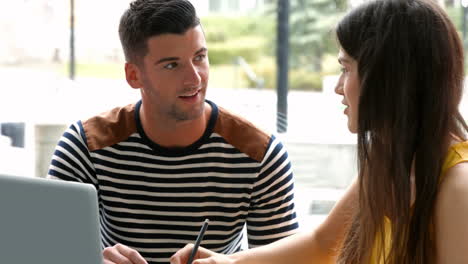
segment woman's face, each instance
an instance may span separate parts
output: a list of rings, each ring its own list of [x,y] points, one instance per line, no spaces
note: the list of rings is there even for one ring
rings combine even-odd
[[[357,133],[358,119],[358,110],[360,90],[360,82],[359,78],[358,71],[357,61],[351,57],[341,48],[338,57],[338,61],[342,68],[340,77],[338,82],[335,88],[335,92],[340,95],[343,95],[342,103],[347,107],[344,111],[348,118],[348,128],[351,133]]]

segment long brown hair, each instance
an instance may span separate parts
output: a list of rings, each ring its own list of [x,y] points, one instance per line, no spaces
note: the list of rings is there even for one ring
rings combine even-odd
[[[359,100],[358,133],[359,207],[340,253],[338,263],[370,263],[371,254],[376,253],[387,264],[429,264],[434,262],[435,240],[432,229],[434,208],[441,170],[452,135],[464,139],[468,129],[458,109],[462,95],[464,70],[462,45],[454,26],[441,8],[431,0],[378,0],[366,3],[353,10],[342,19],[336,30],[339,43],[346,52],[357,61],[361,88]],[[415,202],[411,207],[411,182],[410,178],[412,165],[414,169]],[[386,234],[392,238],[386,250],[384,245],[373,252],[376,243],[384,244]],[[386,216],[391,220],[391,231],[383,228]]]

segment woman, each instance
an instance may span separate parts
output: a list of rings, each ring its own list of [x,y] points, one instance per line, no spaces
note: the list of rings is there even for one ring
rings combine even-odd
[[[343,97],[350,131],[358,134],[358,180],[332,211],[324,223],[312,232],[296,235],[266,246],[226,256],[200,249],[193,264],[220,263],[383,263],[387,264],[414,263],[468,263],[468,143],[465,138],[468,128],[458,110],[463,91],[463,49],[458,34],[444,11],[431,0],[379,0],[366,3],[353,10],[341,20],[336,31],[340,49],[338,60],[342,66],[342,73],[335,92]],[[184,263],[192,246],[188,245],[173,256],[172,263]]]

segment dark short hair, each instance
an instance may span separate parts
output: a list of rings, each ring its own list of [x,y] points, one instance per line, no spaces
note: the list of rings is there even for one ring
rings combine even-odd
[[[120,20],[119,29],[119,35],[127,63],[128,62],[138,63],[148,52],[147,41],[151,37],[169,33],[174,34],[183,34],[188,30],[195,27],[201,23],[192,4],[187,0],[135,0],[130,4],[129,8],[125,11]]]

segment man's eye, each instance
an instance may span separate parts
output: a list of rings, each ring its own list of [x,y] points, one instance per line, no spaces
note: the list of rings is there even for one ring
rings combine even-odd
[[[175,62],[171,63],[170,63],[164,66],[165,69],[172,69],[176,67],[177,65],[177,63]]]
[[[347,69],[343,67],[340,68],[341,73],[344,73],[342,74],[347,73]]]
[[[203,60],[206,56],[207,55],[202,54],[200,55],[199,55],[195,57],[195,61],[199,61]]]

